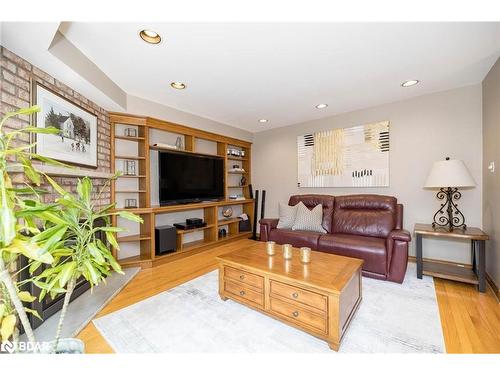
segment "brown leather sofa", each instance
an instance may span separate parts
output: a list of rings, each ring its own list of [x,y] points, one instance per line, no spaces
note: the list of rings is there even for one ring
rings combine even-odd
[[[322,233],[277,228],[278,219],[260,219],[260,240],[265,241],[271,240],[279,244],[289,243],[296,247],[306,246],[315,250],[345,256],[359,258],[364,260],[363,271],[364,276],[401,283],[404,279],[407,266],[408,254],[408,243],[411,239],[410,233],[402,229],[403,215],[403,206],[397,203],[397,198],[389,196],[364,194],[333,197],[329,195],[295,195],[290,197],[289,205],[295,205],[301,201],[310,209],[321,203],[323,207],[323,217],[322,226],[327,231],[326,235]]]

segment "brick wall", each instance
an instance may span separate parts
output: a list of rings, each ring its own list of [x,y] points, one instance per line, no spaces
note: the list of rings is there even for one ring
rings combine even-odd
[[[2,116],[7,112],[30,106],[31,90],[31,80],[35,80],[62,96],[82,107],[97,116],[98,142],[97,146],[98,154],[98,166],[97,171],[110,172],[110,126],[108,113],[103,109],[66,85],[0,45],[0,112]],[[31,116],[20,116],[7,122],[5,126],[7,130],[25,127],[31,123]],[[67,191],[75,193],[76,189],[77,177],[53,177]],[[97,204],[102,205],[109,204],[110,198],[110,191],[109,186]],[[94,196],[99,187],[105,183],[105,179],[93,179],[94,187]],[[49,187],[45,186],[51,193],[44,196],[45,201],[53,201],[56,196]],[[13,177],[15,182],[21,183],[25,177],[19,174]],[[20,140],[24,143],[29,143],[29,137],[27,136]]]

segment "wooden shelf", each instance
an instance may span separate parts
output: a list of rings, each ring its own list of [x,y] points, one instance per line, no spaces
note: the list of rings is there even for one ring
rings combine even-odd
[[[116,139],[128,141],[137,142],[145,140],[145,138],[143,137],[133,137],[121,136],[115,135],[114,139],[115,138]]]
[[[237,161],[248,161],[249,159],[245,157],[242,157],[230,156],[228,154],[227,158],[228,160]]]
[[[234,188],[232,189],[239,188],[244,188],[250,186],[247,184],[243,185],[232,185],[227,187],[230,188]]]
[[[479,284],[477,277],[471,268],[463,267],[456,265],[452,264],[429,261],[423,261],[423,274],[430,276],[457,281],[473,284]]]
[[[145,157],[139,156],[115,156],[115,161],[116,159],[123,160],[145,160]]]
[[[174,148],[165,147],[157,146],[150,145],[149,148],[150,150],[169,151],[180,153],[191,154],[198,155],[215,157],[219,158],[223,158],[224,157],[216,154],[201,153],[193,151],[176,149]]]
[[[195,232],[212,228],[216,225],[212,224],[211,225],[207,225],[203,227],[188,229],[184,230],[178,229],[176,227],[177,233],[178,235],[182,235],[184,234],[191,233]]]
[[[120,175],[122,176],[118,176],[118,178],[146,178],[146,176],[144,175]]]
[[[246,170],[245,172],[241,171],[227,171],[228,174],[248,174],[248,173]]]
[[[152,262],[152,258],[146,256],[140,255],[136,256],[135,256],[119,259],[118,258],[119,263],[123,266],[126,266],[139,264],[143,263]]]
[[[120,242],[135,242],[140,241],[151,240],[151,237],[142,235],[131,235],[127,236],[117,237],[117,241]]]
[[[118,194],[135,193],[146,193],[146,190],[116,190],[115,193]]]
[[[242,220],[239,218],[232,218],[230,219],[222,219],[218,221],[218,226],[226,225],[237,222],[239,222]]]
[[[234,234],[230,234],[225,237],[220,238],[219,237],[218,242],[222,242],[238,238],[244,238],[247,236],[251,235],[253,233],[250,231],[244,231],[246,232],[241,232]]]

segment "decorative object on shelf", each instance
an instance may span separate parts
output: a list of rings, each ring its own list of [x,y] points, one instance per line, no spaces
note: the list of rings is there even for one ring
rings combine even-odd
[[[227,155],[231,156],[240,157],[244,157],[245,155],[245,151],[243,150],[233,149],[229,149],[228,147],[227,151]]]
[[[303,135],[297,137],[298,173],[298,187],[389,187],[389,120],[375,123],[352,127],[336,129]]]
[[[434,163],[424,186],[424,188],[431,189],[439,189],[436,195],[437,198],[444,201],[434,215],[432,226],[447,227],[451,232],[454,228],[467,229],[464,215],[458,208],[456,201],[461,198],[461,194],[457,188],[470,188],[475,187],[475,182],[473,178],[462,160],[452,160],[448,157],[443,161],[439,161]]]
[[[282,245],[283,253],[283,258],[286,260],[288,260],[292,259],[292,245],[290,244],[284,244]]]
[[[239,232],[250,232],[251,230],[251,225],[249,216],[245,213],[242,214],[238,217],[242,220],[239,222]]]
[[[229,169],[229,172],[238,172],[245,173],[245,169],[237,165],[233,165],[231,169]]]
[[[227,235],[227,230],[224,228],[222,228],[218,230],[218,237],[221,238],[226,237]]]
[[[241,178],[239,183],[241,187],[245,186],[247,182],[247,180],[246,176],[243,175]]]
[[[243,195],[233,194],[231,195],[229,195],[229,199],[232,200],[245,200],[245,197]]]
[[[177,138],[175,143],[175,147],[180,150],[183,150],[184,149],[183,144],[182,138],[180,136],[178,137]]]
[[[133,198],[129,199],[125,199],[125,208],[129,209],[132,208],[136,208],[138,207],[137,203],[137,199],[132,199]]]
[[[125,175],[130,176],[135,176],[137,175],[136,170],[136,161],[134,160],[125,160]]]
[[[273,241],[267,241],[266,246],[266,251],[267,255],[272,256],[274,256],[276,252],[275,251],[275,242]]]
[[[37,128],[53,127],[59,130],[59,134],[49,133],[32,133],[32,142],[36,144],[36,153],[41,156],[50,158],[76,165],[97,168],[97,116],[45,87],[37,81],[33,81],[33,104],[37,104],[43,109],[39,112],[33,114],[33,121]]]
[[[163,148],[172,149],[177,149],[177,147],[178,146],[169,144],[163,143],[156,143],[152,146]]]
[[[231,218],[233,214],[233,210],[232,207],[223,207],[222,210],[222,216],[226,219],[227,219]]]
[[[300,257],[301,257],[300,261],[305,264],[310,263],[311,259],[311,248],[307,247],[301,247],[300,250]]]
[[[124,134],[126,137],[130,137],[134,138],[137,137],[137,129],[135,128],[125,128],[124,133]]]

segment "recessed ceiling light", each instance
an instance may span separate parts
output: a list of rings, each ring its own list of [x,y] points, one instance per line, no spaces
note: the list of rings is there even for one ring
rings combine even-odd
[[[400,85],[403,87],[409,87],[415,85],[419,83],[419,80],[409,80],[404,82]]]
[[[142,30],[141,32],[140,30],[139,36],[146,42],[152,44],[157,44],[161,42],[161,38],[159,34],[153,31],[149,30]]]
[[[269,121],[266,119],[259,119],[258,121],[261,123],[266,123]]]
[[[319,104],[315,106],[317,109],[323,109],[329,106],[327,105],[329,104],[326,104],[322,103],[324,104]]]
[[[186,85],[184,83],[180,82],[173,82],[170,84],[172,88],[176,89],[181,90],[186,88]]]

